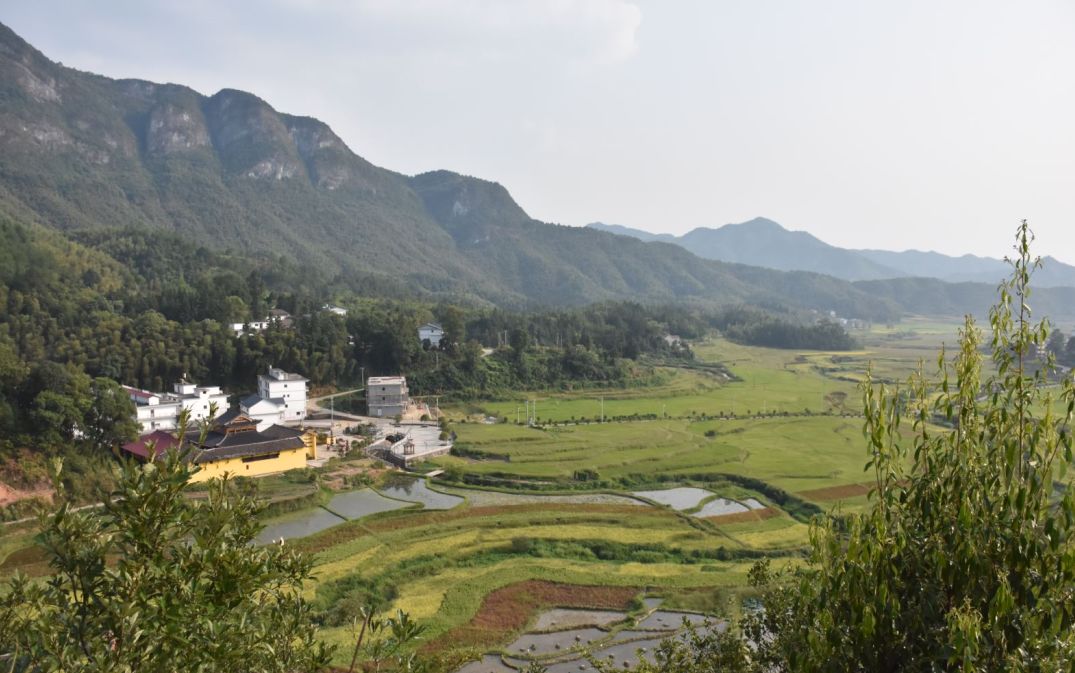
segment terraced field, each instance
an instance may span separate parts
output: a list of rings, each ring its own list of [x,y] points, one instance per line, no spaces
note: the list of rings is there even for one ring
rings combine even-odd
[[[780,491],[823,509],[865,507],[864,447],[856,383],[871,360],[881,377],[904,378],[952,331],[936,325],[916,336],[878,331],[872,344],[857,353],[794,352],[742,347],[716,339],[697,346],[699,369],[663,369],[656,387],[522,394],[519,400],[486,401],[477,405],[480,415],[512,420],[524,400],[535,400],[543,428],[504,423],[456,422],[458,442],[471,456],[439,459],[452,474],[499,480],[499,490],[438,485],[435,489],[466,499],[462,505],[445,512],[394,511],[351,522],[295,543],[318,554],[318,580],[306,590],[325,618],[325,640],[343,645],[351,638],[344,607],[376,596],[387,609],[404,609],[428,626],[426,652],[451,654],[455,661],[500,651],[533,623],[542,608],[636,609],[641,595],[661,595],[669,606],[723,613],[732,611],[756,555],[773,555],[778,564],[796,563],[808,537],[808,525],[765,494]],[[603,484],[600,492],[577,480],[580,473]],[[704,365],[725,364],[738,381]],[[474,413],[473,405],[455,412],[457,422]],[[651,490],[678,486],[695,488],[663,494]],[[527,482],[543,491],[517,489]],[[606,422],[599,423],[602,400]]]
[[[487,596],[500,589],[533,580],[592,587],[616,587],[667,592],[669,605],[676,606],[676,596],[693,588],[730,589],[744,585],[751,560],[737,557],[750,548],[718,526],[668,509],[646,506],[549,503],[478,507],[466,505],[446,512],[395,511],[347,523],[292,543],[317,555],[316,578],[305,590],[325,619],[324,640],[343,645],[352,637],[347,607],[381,599],[386,610],[403,609],[427,626],[428,648],[458,648],[458,639],[443,640],[443,636],[472,622]],[[467,642],[468,653],[495,646],[504,633],[477,633],[470,630]],[[596,607],[584,603],[575,607]]]
[[[716,338],[695,346],[699,367],[661,369],[654,386],[614,390],[519,393],[517,400],[490,400],[450,409],[458,446],[469,454],[436,461],[449,471],[438,483],[379,483],[371,490],[338,494],[321,505],[271,520],[265,535],[290,537],[288,543],[316,555],[315,578],[303,590],[313,602],[324,640],[339,646],[337,664],[346,666],[352,637],[352,620],[361,606],[372,602],[385,611],[402,609],[427,627],[421,648],[440,661],[440,670],[453,671],[487,653],[496,653],[483,663],[503,663],[507,647],[523,633],[534,631],[543,611],[557,607],[624,611],[641,620],[659,596],[664,610],[683,609],[725,615],[738,611],[750,568],[759,556],[770,556],[777,565],[798,563],[808,539],[808,514],[835,508],[851,511],[867,506],[865,460],[857,386],[870,362],[878,378],[902,380],[923,360],[933,363],[939,343],[954,336],[954,326],[925,322],[899,329],[879,328],[863,336],[864,350],[851,353],[799,352],[743,347]],[[27,530],[0,534],[0,575],[20,569],[39,575],[47,569]],[[516,410],[526,400],[537,400],[540,429],[514,424]],[[512,421],[492,424],[462,421],[489,415]],[[603,398],[606,423],[598,423]]]

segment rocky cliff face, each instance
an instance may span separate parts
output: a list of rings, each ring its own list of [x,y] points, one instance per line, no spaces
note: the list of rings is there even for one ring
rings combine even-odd
[[[210,127],[214,146],[225,167],[248,178],[281,180],[296,177],[306,177],[304,167],[286,126],[276,112],[264,101],[249,93],[233,90],[223,90],[205,101],[205,111]]]
[[[145,140],[146,153],[152,154],[168,155],[210,146],[210,138],[208,128],[200,107],[194,99],[180,102],[164,101],[153,107],[148,116]]]
[[[351,151],[329,127],[316,119],[282,114],[253,94],[228,88],[208,97],[181,85],[111,79],[56,65],[0,24],[0,216],[33,220],[61,230],[129,227],[169,229],[193,243],[269,260],[291,259],[326,281],[378,295],[431,295],[517,306],[529,303],[578,304],[607,299],[696,299],[737,302],[755,297],[778,304],[780,278],[764,276],[745,284],[729,269],[670,246],[648,246],[603,233],[550,225],[530,219],[501,185],[440,170],[411,178],[377,167]],[[886,309],[845,284],[824,291],[810,306],[857,316],[857,306],[884,313]]]

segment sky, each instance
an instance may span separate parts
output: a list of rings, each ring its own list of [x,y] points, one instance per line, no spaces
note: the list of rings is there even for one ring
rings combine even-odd
[[[183,83],[209,95],[224,87],[252,91],[282,112],[313,116],[329,123],[353,150],[376,164],[408,174],[444,168],[502,183],[532,217],[569,226],[601,221],[674,234],[764,216],[842,247],[931,250],[1001,257],[1009,252],[1017,223],[1026,217],[1038,236],[1038,251],[1075,264],[1075,1],[895,0],[658,0],[4,0],[0,19],[55,61],[103,75]]]

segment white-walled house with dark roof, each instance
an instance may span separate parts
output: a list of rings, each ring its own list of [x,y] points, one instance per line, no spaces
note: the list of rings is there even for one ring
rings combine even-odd
[[[267,374],[258,375],[258,391],[257,396],[263,400],[267,400],[277,404],[280,408],[279,422],[295,422],[306,419],[307,389],[308,379],[298,374],[288,372],[276,367],[270,367]]]
[[[425,323],[418,328],[418,334],[419,342],[423,343],[427,340],[432,347],[438,347],[444,336],[444,330],[441,325],[434,323]]]
[[[157,430],[173,430],[177,428],[179,414],[184,409],[188,410],[190,422],[197,422],[208,419],[213,407],[218,415],[228,410],[229,405],[227,397],[219,386],[199,386],[181,379],[174,385],[172,393],[156,393],[127,386],[122,386],[136,406],[135,420],[142,426],[141,434],[147,434]]]

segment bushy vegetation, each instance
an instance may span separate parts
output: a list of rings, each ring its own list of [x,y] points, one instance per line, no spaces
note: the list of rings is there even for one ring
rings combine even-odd
[[[203,671],[207,670],[322,671],[331,652],[317,641],[307,605],[298,590],[310,575],[311,561],[287,547],[251,545],[258,528],[255,516],[261,505],[226,482],[214,482],[206,499],[184,498],[191,467],[175,453],[167,461],[148,467],[125,465],[114,499],[97,508],[79,510],[58,490],[58,506],[43,517],[39,540],[53,571],[48,582],[32,582],[18,575],[0,592],[0,652],[7,654],[11,670],[54,671]]]
[[[753,321],[735,323],[728,326],[725,331],[727,338],[738,343],[776,348],[826,350],[852,350],[858,345],[841,326],[833,322],[823,321],[813,325],[805,325],[764,317],[760,317]]]
[[[787,574],[771,572],[764,564],[754,569],[754,584],[766,588],[762,609],[744,618],[741,634],[707,636],[685,645],[670,644],[653,670],[680,673],[716,670],[739,671],[1024,671],[1069,670],[1075,657],[1075,605],[1070,594],[1075,581],[1075,495],[1067,471],[1074,458],[1070,426],[1075,410],[1075,383],[1069,374],[1056,391],[1036,359],[1046,346],[1048,324],[1031,320],[1029,232],[1024,222],[1019,232],[1012,280],[1001,287],[1000,300],[990,315],[992,338],[988,343],[995,374],[983,367],[983,339],[972,318],[967,318],[955,357],[940,356],[935,380],[916,375],[900,393],[866,382],[866,436],[874,485],[871,507],[843,518],[820,519],[813,533],[810,563]],[[931,423],[939,415],[952,429],[939,430]]]

